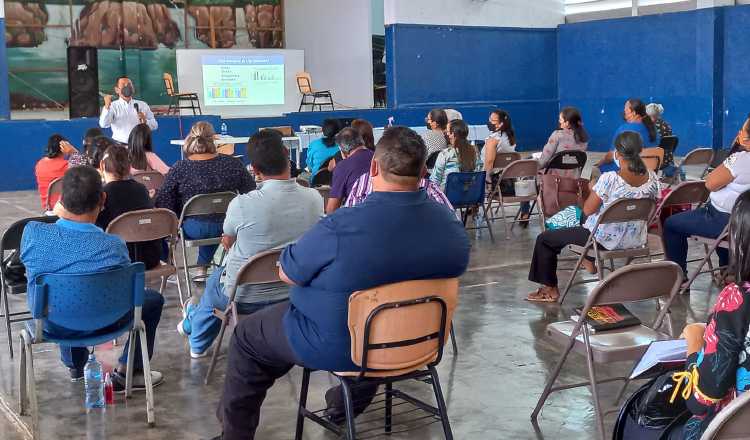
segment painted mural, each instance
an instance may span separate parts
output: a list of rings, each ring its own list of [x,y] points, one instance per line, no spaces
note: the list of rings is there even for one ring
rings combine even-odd
[[[162,72],[176,73],[175,49],[180,48],[284,48],[283,0],[144,0],[132,1],[102,0],[47,0],[41,1],[5,0],[6,37],[11,110],[64,109],[68,101],[66,59],[66,46],[93,46],[98,48],[100,90],[108,94],[116,78],[124,73],[133,79],[138,95],[150,103],[158,105],[167,103],[162,77]]]

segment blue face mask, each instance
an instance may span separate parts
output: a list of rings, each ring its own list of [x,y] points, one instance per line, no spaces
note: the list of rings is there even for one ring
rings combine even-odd
[[[620,163],[616,155],[614,155],[613,158],[614,158],[614,162],[615,164],[618,168],[619,169],[621,168]]]

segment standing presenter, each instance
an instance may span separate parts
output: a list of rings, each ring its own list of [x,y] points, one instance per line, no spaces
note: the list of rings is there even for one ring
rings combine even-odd
[[[117,80],[114,90],[119,99],[113,102],[112,95],[103,95],[104,105],[100,116],[99,123],[101,128],[111,128],[112,132],[112,139],[123,144],[127,144],[130,133],[135,126],[141,123],[147,124],[152,131],[158,129],[158,124],[153,114],[148,105],[143,101],[134,98],[135,90],[131,80],[125,76],[121,76]]]

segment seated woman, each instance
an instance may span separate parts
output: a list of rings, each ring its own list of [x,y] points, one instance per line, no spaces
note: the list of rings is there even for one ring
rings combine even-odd
[[[179,217],[186,202],[195,195],[231,191],[243,194],[255,189],[255,182],[240,160],[230,156],[217,154],[213,137],[197,136],[190,135],[186,140],[183,149],[185,159],[177,161],[169,171],[162,186],[158,191],[155,200],[155,207],[171,209]],[[223,215],[209,215],[188,218],[183,224],[183,230],[187,239],[198,239],[220,237],[223,231]],[[202,266],[209,266],[218,245],[200,246],[197,263]],[[205,268],[198,271],[200,276],[205,274]]]
[[[374,151],[375,149],[374,133],[372,124],[366,120],[362,119],[356,119],[351,123],[351,127],[357,130],[362,137],[365,143],[366,147],[370,150]]]
[[[448,145],[446,137],[446,133],[448,121],[447,115],[443,109],[432,109],[425,118],[425,122],[427,127],[427,132],[421,136],[427,148],[427,157],[429,158],[432,154],[444,150]]]
[[[452,173],[481,171],[483,167],[481,156],[475,146],[468,141],[469,129],[468,125],[462,120],[455,120],[448,123],[447,132],[450,146],[439,153],[432,172],[429,179],[444,191],[448,175]]]
[[[552,133],[538,160],[540,169],[544,169],[555,154],[565,151],[587,151],[589,136],[584,127],[581,115],[578,109],[573,107],[564,107],[559,115],[559,128]],[[566,177],[578,177],[575,170],[550,170],[551,173]]]
[[[706,323],[687,324],[681,336],[686,339],[688,357],[684,369],[692,378],[681,386],[689,387],[690,397],[685,401],[692,416],[684,425],[670,430],[668,438],[673,440],[682,439],[699,439],[716,415],[738,395],[750,389],[750,336],[750,265],[747,250],[750,246],[750,192],[746,192],[738,197],[731,215],[730,226],[730,259],[732,263],[732,275],[736,282],[727,285],[719,295]]]
[[[168,173],[170,168],[153,152],[152,137],[151,130],[147,124],[142,123],[135,126],[131,132],[128,141],[129,158],[131,165],[131,172],[134,173],[140,171],[156,171],[164,175]]]
[[[591,193],[585,202],[581,201],[584,215],[588,216],[583,226],[545,231],[537,237],[529,273],[529,280],[541,284],[536,291],[528,295],[527,300],[537,302],[555,302],[559,297],[557,273],[557,259],[560,252],[570,244],[585,245],[603,211],[618,200],[624,198],[656,198],[659,192],[658,176],[648,170],[640,157],[642,146],[641,136],[633,132],[623,132],[615,140],[614,160],[621,165],[619,171],[604,173],[595,184]],[[634,248],[646,244],[647,234],[647,225],[643,222],[632,222],[604,225],[597,229],[595,238],[599,245],[609,250]],[[596,272],[592,261],[584,259],[585,268],[590,272]]]
[[[505,110],[494,110],[490,115],[487,126],[490,132],[489,136],[485,141],[483,152],[484,156],[483,160],[485,172],[487,170],[487,179],[489,180],[493,169],[495,158],[498,153],[502,153],[515,152],[516,146],[516,141],[515,134],[510,116]]]
[[[76,151],[65,138],[58,134],[53,134],[48,140],[45,153],[45,157],[39,160],[35,166],[35,173],[41,204],[43,210],[47,208],[48,188],[52,181],[63,176],[69,167],[69,163],[65,158],[66,153]],[[50,200],[49,207],[54,206],[58,199]]]
[[[96,221],[96,225],[105,230],[114,219],[125,213],[138,210],[154,208],[145,185],[130,179],[130,165],[127,148],[117,146],[110,146],[105,152],[99,164],[99,169],[105,183],[103,190],[106,195],[105,204]],[[143,262],[147,270],[156,267],[160,264],[160,258],[162,250],[161,240],[127,244],[131,261]]]
[[[78,152],[77,150],[71,154],[68,160],[69,167],[78,166],[92,166],[93,162],[94,150],[93,142],[96,137],[105,135],[99,127],[94,127],[87,130],[84,137],[82,147],[84,152]]]
[[[745,132],[741,130],[737,138],[741,149],[729,157],[705,178],[705,185],[711,192],[709,197],[710,202],[697,209],[676,214],[667,218],[664,224],[663,233],[666,259],[677,263],[687,275],[688,236],[695,235],[710,238],[717,238],[728,224],[730,214],[735,203],[740,194],[750,189],[750,136]],[[721,266],[725,266],[728,262],[728,250],[718,247],[717,252]]]
[[[309,181],[312,182],[315,176],[329,159],[336,155],[339,151],[334,138],[341,128],[340,122],[336,119],[325,119],[322,129],[323,133],[323,137],[315,140],[309,144],[307,151],[306,162],[306,166],[310,176]]]
[[[646,111],[646,107],[640,99],[631,98],[625,102],[623,117],[626,122],[619,126],[613,137],[613,149],[608,152],[600,161],[597,165],[602,173],[610,171],[616,171],[619,167],[613,162],[614,154],[614,140],[622,133],[626,131],[636,132],[641,136],[644,148],[641,155],[660,155],[656,150],[660,141],[656,127]]]
[[[663,119],[664,108],[661,104],[655,103],[651,103],[646,106],[646,111],[648,115],[654,123],[656,128],[659,139],[669,136],[673,136],[672,126]],[[674,167],[674,151],[666,151],[665,149],[663,159],[659,169],[663,169],[670,167]]]

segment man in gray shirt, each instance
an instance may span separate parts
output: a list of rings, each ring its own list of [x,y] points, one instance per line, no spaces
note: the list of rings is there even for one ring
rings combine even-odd
[[[272,130],[264,130],[250,137],[248,145],[248,156],[257,179],[263,181],[256,190],[238,196],[229,205],[223,227],[225,232],[221,243],[229,250],[224,267],[216,269],[207,280],[205,290],[198,304],[187,304],[184,319],[177,325],[178,332],[189,337],[191,357],[198,358],[206,355],[220,328],[220,320],[213,315],[213,309],[224,309],[228,306],[230,292],[240,268],[253,256],[264,251],[281,248],[295,241],[315,224],[324,215],[323,200],[317,190],[303,187],[290,178],[290,163],[280,134]],[[288,286],[281,282],[267,285],[238,287],[236,298],[238,313],[248,314],[287,298]]]

